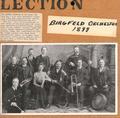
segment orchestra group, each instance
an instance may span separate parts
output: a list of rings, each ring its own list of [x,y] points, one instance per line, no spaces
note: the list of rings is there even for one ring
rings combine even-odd
[[[62,106],[67,108],[72,101],[72,96],[76,95],[75,96],[74,102],[76,102],[76,107],[77,107],[81,109],[85,106],[86,99],[90,101],[91,101],[93,97],[96,93],[100,92],[107,96],[108,97],[110,89],[111,79],[110,70],[106,65],[105,59],[102,56],[98,61],[98,67],[96,68],[92,66],[92,61],[88,59],[83,55],[80,54],[80,50],[78,45],[73,48],[74,55],[73,53],[64,63],[63,60],[56,60],[55,64],[53,66],[50,62],[50,58],[48,54],[47,56],[47,51],[48,51],[46,47],[42,47],[40,55],[36,57],[34,55],[34,50],[35,49],[31,48],[28,50],[28,54],[26,57],[22,57],[22,59],[18,61],[17,57],[13,56],[11,59],[11,63],[7,65],[3,71],[3,75],[2,73],[3,79],[3,84],[2,82],[3,88],[3,103],[4,107],[8,114],[9,113],[17,113],[24,112],[27,108],[28,103],[30,98],[35,100],[36,106],[36,108],[41,108],[46,109],[51,107],[51,105],[55,105],[58,107]],[[87,97],[85,94],[86,90],[88,92]],[[64,104],[61,103],[64,102]]]

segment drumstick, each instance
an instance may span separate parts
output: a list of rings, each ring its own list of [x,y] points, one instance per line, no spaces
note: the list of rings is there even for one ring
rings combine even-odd
[[[18,105],[14,106],[16,107],[22,112],[23,111]]]

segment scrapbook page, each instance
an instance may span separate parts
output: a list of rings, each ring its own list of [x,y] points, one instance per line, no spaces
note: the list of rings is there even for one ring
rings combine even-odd
[[[4,118],[11,117],[25,118],[28,117],[32,118],[45,117],[45,118],[50,117],[68,117],[73,118],[79,117],[84,118],[95,117],[104,117],[108,118],[119,117],[120,110],[119,107],[119,82],[120,52],[120,27],[119,23],[120,19],[120,7],[119,9],[120,1],[118,0],[114,1],[114,0],[109,1],[105,0],[29,0],[0,0],[0,76],[0,117]]]

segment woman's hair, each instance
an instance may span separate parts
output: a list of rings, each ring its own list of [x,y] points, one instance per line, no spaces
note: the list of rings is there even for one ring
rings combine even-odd
[[[38,66],[38,69],[41,64],[44,68],[45,65],[42,63],[41,62]]]

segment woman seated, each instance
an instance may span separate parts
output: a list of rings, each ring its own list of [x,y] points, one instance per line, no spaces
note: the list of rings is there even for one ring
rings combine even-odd
[[[36,90],[37,97],[36,100],[36,104],[39,109],[40,105],[40,100],[41,102],[41,107],[44,108],[46,107],[46,100],[47,102],[46,94],[46,90],[44,86],[45,81],[50,81],[51,83],[51,80],[47,74],[45,73],[47,72],[43,72],[44,67],[43,63],[40,63],[38,67],[38,73],[37,71],[34,75],[34,83]]]

